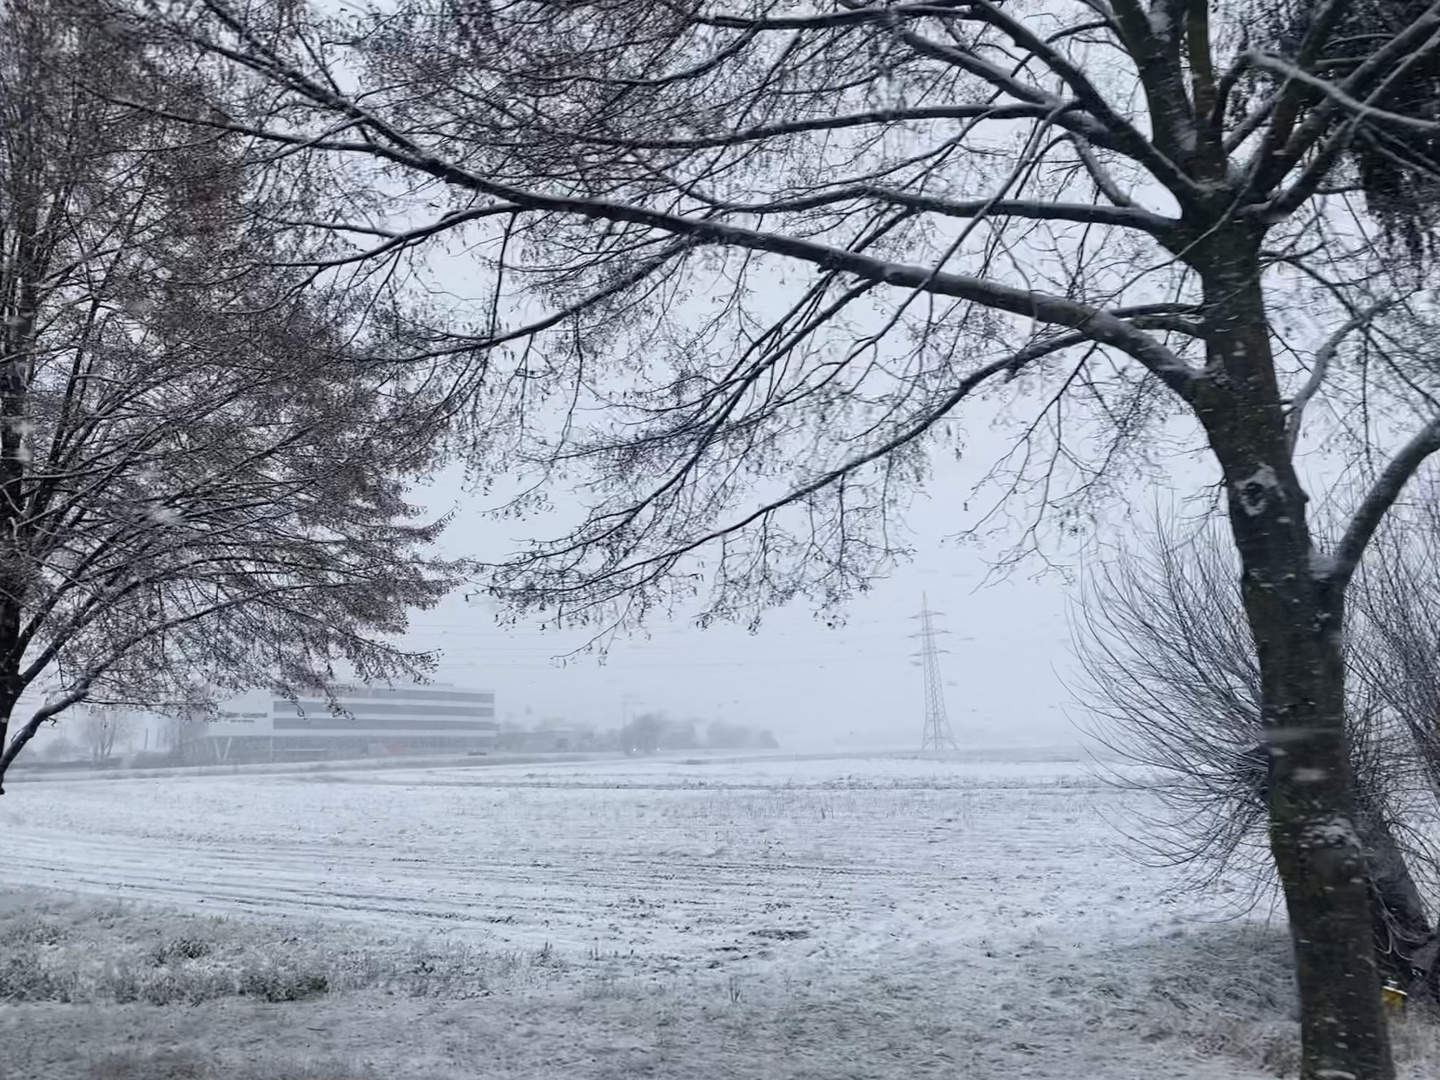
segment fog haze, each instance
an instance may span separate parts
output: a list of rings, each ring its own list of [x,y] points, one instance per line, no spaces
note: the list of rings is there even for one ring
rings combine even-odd
[[[498,718],[528,725],[554,719],[606,728],[620,725],[624,716],[658,710],[675,719],[721,719],[773,730],[784,749],[919,748],[923,719],[922,676],[914,658],[922,596],[937,613],[948,710],[960,746],[1074,743],[1079,735],[1065,715],[1070,658],[1065,610],[1070,589],[1062,573],[1034,562],[998,576],[990,573],[996,547],[958,542],[953,538],[974,516],[961,511],[974,478],[952,462],[939,468],[928,498],[920,498],[907,516],[914,558],[842,608],[843,624],[832,629],[804,602],[769,611],[755,634],[732,624],[700,630],[684,617],[651,620],[643,632],[614,638],[604,658],[581,654],[561,663],[551,659],[583,646],[592,635],[584,631],[542,631],[537,621],[498,626],[494,604],[478,597],[451,596],[437,610],[415,613],[409,643],[443,653],[436,680],[495,690]],[[545,524],[490,520],[481,501],[452,479],[439,482],[419,496],[438,512],[453,503],[458,513],[442,544],[455,554],[493,560],[517,548],[516,540]]]

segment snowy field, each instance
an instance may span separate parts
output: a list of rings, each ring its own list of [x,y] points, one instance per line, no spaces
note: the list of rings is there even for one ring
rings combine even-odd
[[[1225,903],[1169,896],[1175,878],[1127,858],[1113,823],[1134,809],[1075,763],[946,763],[916,759],[616,761],[404,770],[15,782],[0,803],[0,941],[11,968],[0,1024],[4,1080],[87,1077],[450,1078],[543,1076],[749,1078],[1048,1077],[1253,1077],[1284,1075],[1295,1063],[1283,929],[1260,918],[1222,920]]]

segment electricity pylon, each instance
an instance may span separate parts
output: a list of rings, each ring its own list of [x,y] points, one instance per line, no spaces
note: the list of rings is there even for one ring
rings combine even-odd
[[[942,613],[930,611],[927,599],[922,593],[922,610],[916,618],[920,619],[921,631],[917,636],[921,641],[921,648],[917,655],[923,672],[925,703],[924,727],[922,737],[922,751],[941,751],[958,749],[947,715],[938,661],[941,651],[936,644],[936,634],[945,632],[934,629],[933,617]]]

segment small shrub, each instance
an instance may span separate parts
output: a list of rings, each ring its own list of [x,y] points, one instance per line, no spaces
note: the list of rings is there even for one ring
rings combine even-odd
[[[118,1004],[129,1004],[140,1000],[142,989],[140,979],[129,965],[121,963],[114,966],[108,971],[103,986]]]
[[[236,980],[225,972],[188,968],[178,969],[165,969],[152,973],[142,983],[140,993],[142,1000],[152,1005],[168,1005],[181,1003],[192,1006],[208,1001],[231,996],[237,992]]]
[[[36,919],[25,919],[5,929],[0,935],[0,945],[9,948],[29,946],[53,946],[59,944],[64,937],[64,930],[60,925]]]
[[[245,971],[240,978],[240,993],[272,1003],[300,1001],[324,995],[329,991],[329,980],[326,974],[319,972],[302,972],[286,971],[275,968],[260,968]]]
[[[150,958],[152,965],[158,967],[188,960],[195,960],[208,956],[212,950],[212,945],[203,939],[185,938],[177,938],[163,943],[152,952]]]
[[[112,1000],[118,1004],[142,1003],[159,1006],[176,1004],[197,1005],[207,1001],[233,996],[239,992],[234,972],[191,965],[157,967],[148,963],[137,967],[124,959],[109,965],[84,985],[84,994],[75,998],[87,1000]]]
[[[45,967],[38,952],[30,949],[12,952],[0,959],[0,1001],[13,1002],[67,1001],[71,999],[70,986],[68,982]]]
[[[346,987],[378,987],[395,988],[413,997],[467,998],[484,995],[489,992],[484,955],[463,947],[449,947],[436,951],[417,941],[410,948],[408,957],[388,959],[367,953],[361,965],[352,964],[344,972]]]

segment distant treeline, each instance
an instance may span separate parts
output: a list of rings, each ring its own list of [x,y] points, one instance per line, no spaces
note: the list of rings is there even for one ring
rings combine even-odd
[[[680,721],[670,720],[657,712],[639,716],[618,730],[619,748],[629,753],[651,753],[664,750],[720,749],[733,750],[778,748],[778,742],[769,730],[753,728],[744,724],[717,720],[705,724],[702,735],[697,722],[692,720]]]

